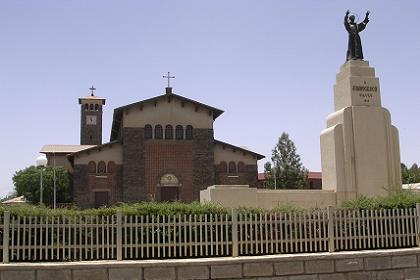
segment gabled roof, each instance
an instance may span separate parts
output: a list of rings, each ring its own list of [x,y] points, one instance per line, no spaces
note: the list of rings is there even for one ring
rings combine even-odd
[[[132,107],[139,106],[143,104],[152,103],[158,101],[159,99],[171,97],[172,98],[176,98],[187,103],[190,103],[195,105],[212,111],[213,115],[213,121],[225,111],[223,111],[214,107],[209,106],[203,103],[172,93],[170,94],[165,94],[154,97],[130,104],[120,107],[119,107],[114,110],[112,127],[110,141],[116,140],[118,138],[118,134],[120,129],[120,125],[122,120],[122,112],[126,109]]]
[[[51,153],[63,153],[68,154],[76,152],[94,147],[96,146],[92,145],[44,145],[41,150],[40,153],[46,153],[44,154]]]
[[[119,141],[117,140],[109,142],[99,145],[89,146],[91,147],[82,150],[76,151],[68,155],[68,157],[73,157],[75,155],[85,152],[89,152],[93,150],[100,150],[105,147],[114,145],[115,144],[119,143]]]
[[[227,143],[217,140],[215,140],[215,144],[220,144],[220,145],[229,147],[233,149],[234,149],[247,153],[251,154],[257,158],[257,160],[259,160],[265,158],[265,156],[254,152],[250,150]]]

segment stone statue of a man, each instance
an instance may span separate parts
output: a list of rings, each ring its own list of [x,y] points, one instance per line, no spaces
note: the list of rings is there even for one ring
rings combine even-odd
[[[344,22],[345,27],[348,32],[349,36],[348,43],[348,47],[346,60],[359,60],[357,59],[363,60],[363,54],[361,41],[359,33],[364,30],[369,21],[368,17],[370,13],[368,10],[366,13],[365,19],[360,23],[355,22],[355,15],[350,15],[349,17],[350,12],[348,9],[345,15]]]

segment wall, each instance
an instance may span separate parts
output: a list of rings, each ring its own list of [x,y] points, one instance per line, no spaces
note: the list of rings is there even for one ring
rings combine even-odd
[[[178,179],[181,186],[179,189],[179,199],[183,201],[192,201],[192,191],[193,187],[192,182],[192,140],[155,140],[152,139],[144,141],[146,155],[145,160],[146,191],[150,197],[160,201],[160,189],[158,186],[162,175],[170,173],[175,175]]]
[[[73,202],[79,207],[83,208],[94,207],[95,199],[95,192],[100,191],[104,191],[109,193],[109,204],[113,204],[118,201],[122,201],[122,165],[116,165],[116,170],[112,173],[105,173],[101,174],[95,173],[88,173],[88,165],[75,165],[73,173]]]
[[[267,209],[271,209],[279,205],[288,203],[298,205],[307,208],[312,208],[332,206],[337,206],[335,191],[323,190],[272,190],[252,188],[246,185],[235,185],[237,186],[222,185],[218,186],[211,186],[200,192],[200,202],[212,202],[219,203],[227,207],[238,207],[242,206],[251,207],[257,207]]]
[[[103,261],[60,263],[36,263],[4,264],[0,266],[1,279],[14,280],[22,279],[29,280],[50,280],[54,279],[67,280],[80,280],[84,279],[97,280],[137,280],[162,279],[173,280],[196,279],[243,279],[276,280],[302,280],[306,279],[321,280],[376,280],[391,279],[395,280],[412,279],[420,279],[420,248],[406,249],[332,253],[321,253],[266,256],[211,258],[213,259],[189,259],[117,262],[119,261]]]
[[[67,153],[56,153],[55,156],[55,166],[60,166],[71,172],[72,171],[72,167],[67,157]],[[53,166],[54,164],[54,154],[52,153],[46,153],[46,156],[48,160],[48,164],[49,166]]]
[[[164,127],[169,124],[174,127],[179,124],[184,126],[191,125],[195,128],[204,128],[213,129],[213,115],[208,109],[200,108],[196,109],[196,105],[186,102],[182,102],[178,99],[173,97],[162,98],[157,101],[156,106],[152,103],[147,103],[137,107],[132,107],[124,109],[123,120],[123,127],[139,127],[143,128],[147,123],[153,126],[159,124]]]
[[[257,165],[257,160],[251,153],[247,153],[240,150],[238,150],[234,151],[231,147],[223,147],[223,145],[219,143],[218,143],[214,145],[214,154],[215,164],[219,165],[221,161],[226,161],[224,162],[228,163],[233,160],[236,164],[241,161],[245,163],[245,165]]]
[[[97,163],[96,164],[100,161],[108,162],[113,160],[117,164],[123,164],[122,153],[122,146],[119,142],[114,144],[108,144],[105,146],[98,148],[94,148],[87,151],[83,151],[77,154],[74,158],[74,165],[88,164],[91,160]]]
[[[226,169],[222,169],[220,165],[215,165],[215,185],[248,185],[252,187],[258,187],[258,165],[245,165],[243,172],[231,173],[227,172]],[[236,166],[238,170],[238,165],[236,165]]]

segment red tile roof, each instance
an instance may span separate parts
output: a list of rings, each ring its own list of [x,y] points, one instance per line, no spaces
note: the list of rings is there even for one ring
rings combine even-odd
[[[322,172],[308,172],[308,179],[322,179]]]

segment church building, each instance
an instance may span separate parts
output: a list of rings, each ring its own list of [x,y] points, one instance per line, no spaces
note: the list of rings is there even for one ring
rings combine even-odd
[[[114,109],[112,128],[109,142],[102,144],[102,116],[105,99],[94,95],[94,87],[90,96],[79,98],[81,112],[80,145],[45,145],[41,150],[47,157],[50,165],[63,166],[71,173],[73,203],[81,207],[108,205],[118,202],[131,202],[151,200],[162,201],[178,201],[190,202],[199,200],[199,192],[211,185],[249,185],[256,188],[258,181],[257,161],[265,157],[247,149],[214,139],[213,123],[224,111],[173,93],[172,88],[168,86],[165,94]]]

